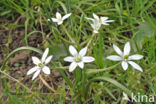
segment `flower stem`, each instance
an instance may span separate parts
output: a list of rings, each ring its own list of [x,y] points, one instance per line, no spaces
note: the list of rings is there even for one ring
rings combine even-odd
[[[94,33],[89,40],[88,44],[87,42],[87,48],[89,46],[93,39],[96,35],[95,33]]]
[[[88,47],[95,36],[97,34],[93,33],[95,34],[91,34],[93,35],[87,40],[81,43],[80,46],[82,46],[87,43],[87,47]]]
[[[69,69],[69,66],[64,66],[66,67],[53,67],[50,69],[56,69],[59,70],[57,69],[64,70]]]
[[[86,72],[86,74],[89,74],[101,72],[108,70],[110,70],[114,68],[120,64],[121,63],[118,63],[114,65],[107,68],[99,69],[88,69]]]
[[[64,30],[66,33],[68,37],[72,42],[73,43],[75,43],[74,39],[72,38],[63,24],[61,25]]]

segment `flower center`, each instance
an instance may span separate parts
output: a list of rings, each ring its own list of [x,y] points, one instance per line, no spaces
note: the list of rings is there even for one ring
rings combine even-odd
[[[100,26],[100,24],[98,23],[95,28],[97,30],[99,30]]]
[[[127,60],[128,59],[128,55],[125,55],[124,58],[125,59]]]
[[[39,63],[38,66],[41,67],[44,65],[41,63]]]
[[[60,17],[57,18],[59,22],[60,21],[63,19]]]
[[[75,61],[78,62],[82,61],[81,60],[81,57],[78,55],[75,56]]]

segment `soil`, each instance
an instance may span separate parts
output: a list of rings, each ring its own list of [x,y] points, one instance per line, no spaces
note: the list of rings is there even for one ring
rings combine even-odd
[[[8,71],[10,76],[14,77],[15,78],[21,82],[29,88],[33,85],[31,84],[35,82],[31,80],[32,76],[33,75],[27,76],[26,74],[28,70],[34,66],[34,65],[32,62],[31,56],[34,56],[41,57],[40,55],[33,52],[27,51],[20,51],[10,58],[7,65],[8,65],[9,69]],[[4,60],[9,53],[13,51],[13,50],[22,46],[26,46],[25,42],[24,41],[25,33],[25,29],[20,27],[21,28],[11,29],[5,29],[0,27],[0,66],[3,64]],[[56,89],[62,85],[62,83],[63,79],[58,71],[52,70],[50,75],[49,76],[45,76],[43,75],[50,86],[54,86],[55,90]],[[43,50],[42,47],[38,47],[41,46],[42,46],[42,36],[39,34],[34,34],[29,37],[28,42],[29,46],[35,47]],[[43,85],[41,81],[39,83],[42,87],[43,92],[49,92],[48,88],[47,88]],[[10,80],[8,81],[11,81],[11,85],[12,91],[13,93],[15,90],[15,82]],[[17,24],[24,24],[21,22]],[[0,90],[1,92],[1,87],[3,86],[0,86]]]

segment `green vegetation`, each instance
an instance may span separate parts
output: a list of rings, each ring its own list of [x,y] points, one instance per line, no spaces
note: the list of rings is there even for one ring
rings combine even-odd
[[[4,104],[8,103],[13,104],[59,104],[126,104],[127,102],[122,101],[123,92],[130,96],[133,91],[134,94],[147,95],[156,95],[156,10],[156,0],[0,0],[0,33],[1,30],[10,31],[23,29],[24,35],[22,42],[25,46],[23,47],[17,47],[8,54],[6,56],[3,60],[0,71],[0,103]],[[11,67],[7,63],[9,59],[20,51],[25,50],[32,52],[36,52],[36,56],[42,56],[42,50],[44,51],[48,46],[50,50],[50,54],[54,56],[49,65],[51,71],[54,70],[60,73],[61,77],[62,77],[61,86],[57,86],[53,87],[51,83],[55,83],[51,76],[53,75],[47,76],[43,75],[37,78],[33,81],[31,81],[31,77],[27,78],[32,83],[23,83],[24,78],[18,78],[10,75],[11,71]],[[126,42],[130,41],[131,47],[131,54],[140,54],[144,56],[144,58],[135,62],[143,68],[143,72],[138,71],[129,65],[128,69],[124,71],[121,66],[120,62],[111,61],[106,59],[107,56],[116,55],[112,45],[115,44],[121,49],[123,49]],[[69,45],[75,46],[79,52],[83,47],[88,46],[87,55],[95,58],[94,62],[87,64],[85,64],[84,69],[78,67],[71,73],[68,69],[69,63],[64,61],[65,56],[70,56],[69,49],[68,50]],[[90,25],[91,22],[84,17],[90,17],[91,19],[94,12],[99,16],[105,16],[114,21],[110,23],[110,25],[101,26],[99,33],[95,34],[91,31],[94,31]],[[60,25],[51,21],[48,21],[47,19],[56,17],[56,11],[64,15],[71,12],[73,14]],[[35,34],[42,38],[42,43],[35,46],[37,47],[32,47],[28,40]],[[10,35],[5,45],[4,50],[9,50],[9,46],[12,42],[13,35]],[[24,69],[26,73],[29,69],[30,68]],[[31,59],[31,52],[28,58]],[[19,63],[14,65],[18,67]],[[27,77],[25,72],[23,75]]]

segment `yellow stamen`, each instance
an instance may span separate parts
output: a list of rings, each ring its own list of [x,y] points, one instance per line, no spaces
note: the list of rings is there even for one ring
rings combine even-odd
[[[125,54],[124,59],[128,59],[128,55],[126,55]]]
[[[75,58],[76,63],[77,62],[81,61],[81,58],[78,54]]]
[[[39,63],[38,66],[41,67],[42,65],[42,63]]]

